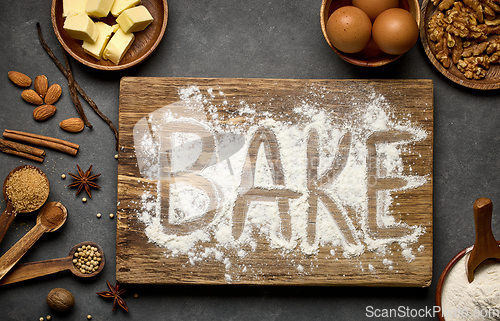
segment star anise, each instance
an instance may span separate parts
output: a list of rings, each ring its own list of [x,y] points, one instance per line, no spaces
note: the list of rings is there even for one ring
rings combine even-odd
[[[128,308],[125,302],[121,297],[126,291],[127,290],[122,289],[121,290],[118,282],[116,282],[114,288],[109,281],[106,281],[110,291],[97,292],[98,295],[105,298],[112,298],[114,299],[112,311],[115,311],[118,305],[122,308],[127,312],[128,312]]]
[[[91,194],[90,187],[99,188],[101,187],[92,181],[94,180],[102,174],[98,174],[90,176],[92,165],[90,165],[89,169],[85,172],[81,169],[79,165],[77,163],[78,175],[73,174],[71,173],[67,173],[76,180],[72,183],[67,186],[70,187],[78,187],[76,194],[77,196],[83,188],[85,190],[90,198]]]

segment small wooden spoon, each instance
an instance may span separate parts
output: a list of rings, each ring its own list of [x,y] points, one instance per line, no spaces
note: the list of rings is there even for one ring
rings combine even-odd
[[[67,216],[67,210],[60,202],[49,202],[38,213],[36,225],[28,232],[0,258],[0,279],[2,279],[13,267],[29,249],[45,232],[52,232],[60,228],[65,223]]]
[[[492,211],[493,206],[491,200],[487,198],[478,198],[475,202],[473,208],[476,233],[475,243],[469,255],[466,266],[467,276],[470,284],[474,279],[474,271],[482,262],[488,259],[493,259],[500,262],[500,249],[493,235],[491,227]]]
[[[37,208],[32,210],[20,209],[16,209],[6,193],[7,182],[12,175],[17,171],[26,168],[33,168],[39,171],[46,180],[47,184],[47,188],[49,188],[49,183],[48,179],[44,173],[38,168],[34,166],[30,165],[22,165],[12,170],[7,176],[4,182],[3,189],[3,193],[4,197],[7,201],[7,206],[3,213],[0,216],[0,242],[2,241],[7,231],[18,213],[26,213],[34,211],[41,207],[44,204],[48,197],[48,192],[47,194],[47,198],[41,202]]]
[[[103,250],[98,244],[91,242],[82,242],[77,244],[72,248],[67,257],[27,263],[16,265],[0,282],[0,286],[3,285],[14,283],[30,279],[55,273],[67,270],[69,270],[78,277],[83,277],[85,278],[94,276],[101,272],[105,264],[105,259]],[[92,273],[83,273],[78,269],[75,266],[72,261],[75,253],[79,247],[84,245],[90,245],[97,248],[101,255],[101,259],[98,270]]]

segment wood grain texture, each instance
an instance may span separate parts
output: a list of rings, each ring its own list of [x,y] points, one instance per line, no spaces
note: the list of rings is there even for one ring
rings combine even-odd
[[[88,54],[82,49],[82,40],[72,39],[63,28],[65,18],[62,15],[63,9],[62,0],[52,0],[51,17],[54,31],[59,41],[65,50],[76,60],[92,68],[103,70],[123,70],[134,66],[142,62],[150,56],[159,44],[162,39],[165,32],[168,20],[168,5],[167,0],[143,0],[142,3],[148,10],[154,19],[152,23],[143,31],[135,33],[135,41],[117,66],[113,62],[103,59],[99,60]],[[110,13],[108,16],[99,20],[111,25],[115,24],[115,19]]]
[[[118,201],[116,278],[119,282],[145,284],[225,284],[276,285],[316,285],[397,286],[428,287],[432,277],[433,229],[432,225],[433,147],[433,89],[431,80],[315,80],[247,79],[167,78],[127,78],[122,78],[120,90],[120,149],[118,171]],[[384,253],[366,247],[365,237],[389,239],[396,238],[405,233],[405,226],[398,225],[394,228],[384,228],[378,225],[375,217],[347,209],[354,228],[345,224],[332,201],[318,188],[327,181],[333,181],[345,164],[352,138],[347,134],[340,140],[337,155],[330,169],[321,177],[312,165],[308,174],[310,185],[309,213],[314,213],[320,201],[331,213],[347,242],[358,239],[361,230],[370,232],[359,240],[365,249],[360,256],[345,257],[341,246],[322,246],[313,256],[297,252],[285,255],[281,249],[272,248],[268,239],[255,234],[255,249],[246,249],[247,256],[241,257],[234,253],[232,268],[210,257],[190,265],[190,255],[170,255],[166,249],[151,242],[145,232],[145,224],[138,219],[141,197],[145,191],[156,192],[156,182],[141,176],[134,139],[134,127],[139,121],[165,106],[178,103],[181,99],[179,89],[195,85],[202,93],[223,92],[224,97],[215,97],[211,106],[205,105],[207,122],[217,122],[221,124],[238,124],[242,130],[249,129],[260,121],[269,119],[300,125],[308,121],[292,111],[294,107],[306,101],[320,109],[336,115],[339,125],[351,118],[354,110],[360,110],[355,101],[370,102],[372,93],[380,94],[392,108],[391,118],[396,121],[407,122],[424,130],[427,134],[425,139],[414,142],[401,152],[405,175],[415,175],[427,178],[424,184],[414,189],[400,190],[402,181],[379,174],[376,145],[407,139],[408,132],[382,130],[370,136],[366,143],[368,158],[367,175],[375,175],[378,181],[369,183],[367,211],[375,214],[377,192],[392,188],[391,196],[398,201],[392,204],[390,210],[395,220],[404,222],[408,226],[419,226],[425,231],[411,247],[414,258],[409,260],[405,257],[400,243],[388,242]],[[284,179],[279,158],[279,142],[274,140],[272,132],[264,128],[252,136],[255,144],[248,147],[249,166],[254,166],[260,144],[264,145],[268,164],[273,173],[273,184],[280,185]],[[235,204],[233,220],[233,234],[236,238],[245,222],[245,209],[248,204],[264,195],[271,199],[274,195],[250,188]],[[322,138],[320,134],[311,134],[308,138],[307,156],[311,163],[320,161],[319,142]],[[277,201],[282,215],[279,234],[286,240],[291,234],[286,202]],[[164,229],[173,231],[180,236],[206,223],[194,221],[187,230],[169,223],[165,215],[162,222]],[[258,110],[251,122],[241,116],[242,101]],[[314,239],[314,214],[308,222],[307,238]],[[292,191],[284,190],[276,199],[292,199],[297,196]],[[216,241],[212,238],[199,246],[213,246]],[[161,207],[162,216],[168,212],[168,202]],[[183,130],[166,126],[166,130],[173,132]],[[388,258],[394,268],[389,268],[383,258]],[[217,106],[216,117],[209,108]],[[217,211],[210,216],[207,211],[206,219],[211,220]],[[241,185],[252,184],[242,179]]]
[[[463,73],[459,71],[455,64],[451,64],[450,68],[446,68],[435,58],[436,50],[436,44],[429,39],[428,24],[429,20],[438,10],[437,6],[433,5],[432,1],[427,0],[423,0],[421,8],[420,38],[424,49],[429,59],[439,72],[452,81],[457,84],[465,87],[482,90],[491,90],[500,88],[500,64],[490,64],[489,68],[486,72],[485,78],[478,80],[469,79],[465,77]]]

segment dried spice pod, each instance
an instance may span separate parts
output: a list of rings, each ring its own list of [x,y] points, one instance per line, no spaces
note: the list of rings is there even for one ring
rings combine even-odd
[[[45,98],[45,104],[49,105],[53,105],[60,97],[62,93],[62,89],[60,85],[56,84],[52,84],[48,89]]]
[[[37,105],[41,105],[44,103],[43,100],[34,90],[30,89],[27,89],[22,92],[21,96],[26,102]]]
[[[76,118],[72,118],[66,119],[60,122],[60,126],[63,130],[74,133],[79,132],[83,130],[85,125],[84,124],[83,120],[75,117]]]
[[[52,105],[48,105],[46,104],[38,107],[34,109],[33,114],[34,119],[37,121],[44,121],[54,115],[57,110],[56,106]]]
[[[48,80],[46,76],[44,75],[40,75],[36,77],[34,81],[34,88],[41,98],[44,98],[47,92],[48,88]]]
[[[20,87],[28,87],[31,85],[32,81],[30,77],[20,72],[14,71],[9,71],[8,74],[8,78],[15,84]]]

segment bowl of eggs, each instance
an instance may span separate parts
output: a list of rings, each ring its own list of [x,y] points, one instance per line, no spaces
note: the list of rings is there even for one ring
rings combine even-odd
[[[344,60],[354,65],[366,67],[376,67],[385,65],[397,59],[415,45],[419,36],[420,14],[420,8],[418,0],[323,0],[320,15],[322,32],[329,46]]]

